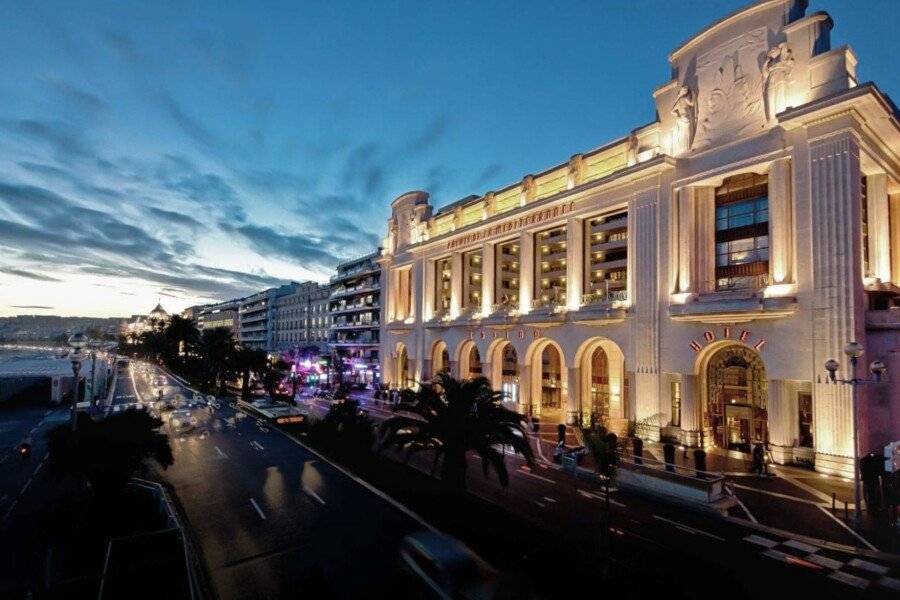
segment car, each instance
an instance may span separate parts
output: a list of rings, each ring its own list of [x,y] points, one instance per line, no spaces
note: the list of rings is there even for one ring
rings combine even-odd
[[[169,420],[169,423],[172,428],[179,430],[187,430],[195,428],[199,423],[198,419],[194,416],[192,411],[188,410],[176,410],[171,413]]]
[[[400,556],[403,563],[415,577],[440,598],[448,600],[460,598],[486,600],[494,596],[496,573],[493,568],[456,538],[431,530],[408,535],[401,542]]]

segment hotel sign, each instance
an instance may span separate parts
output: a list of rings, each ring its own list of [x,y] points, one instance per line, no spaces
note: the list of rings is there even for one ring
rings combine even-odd
[[[485,227],[454,239],[447,242],[447,249],[450,250],[499,235],[511,233],[527,227],[545,222],[573,212],[575,207],[575,201],[570,201],[560,205],[549,207],[533,213]]]
[[[474,340],[478,339],[483,340],[489,339],[494,340],[501,338],[506,339],[513,339],[514,336],[520,339],[528,339],[526,338],[537,339],[543,337],[542,333],[536,329],[529,329],[521,328],[515,331],[515,335],[511,337],[508,330],[501,333],[495,330],[487,331],[483,329],[477,331],[470,331],[467,339]]]
[[[718,340],[734,340],[749,346],[758,352],[762,350],[766,343],[765,339],[759,338],[755,340],[751,340],[751,332],[746,329],[741,329],[735,334],[730,326],[724,326],[721,331],[721,337],[717,337],[717,332],[713,330],[704,331],[702,343],[692,339],[689,345],[691,349],[698,353],[706,346]]]

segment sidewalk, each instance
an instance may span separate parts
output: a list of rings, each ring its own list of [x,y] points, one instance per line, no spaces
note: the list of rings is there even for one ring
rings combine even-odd
[[[820,473],[801,467],[767,464],[768,476],[758,476],[752,473],[750,456],[740,452],[711,448],[707,452],[707,470],[724,474],[732,491],[741,503],[739,507],[729,512],[729,516],[837,543],[893,552],[899,551],[898,534],[864,509],[860,535],[851,528],[854,511],[852,480]],[[688,468],[694,467],[693,448],[685,453],[680,447],[675,453],[675,464]],[[659,460],[663,460],[663,444],[654,442],[645,442],[644,453]]]

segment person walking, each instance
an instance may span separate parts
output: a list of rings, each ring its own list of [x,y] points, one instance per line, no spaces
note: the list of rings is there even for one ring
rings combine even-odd
[[[759,476],[763,476],[764,464],[764,452],[762,444],[756,444],[753,449],[752,454],[752,470]]]

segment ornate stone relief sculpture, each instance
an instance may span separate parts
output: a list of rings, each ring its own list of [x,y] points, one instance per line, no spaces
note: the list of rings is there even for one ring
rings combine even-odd
[[[762,72],[766,118],[768,122],[774,121],[776,114],[787,108],[791,78],[794,62],[792,52],[786,43],[781,43],[768,50]]]
[[[673,154],[680,154],[690,150],[693,141],[696,123],[696,116],[694,99],[692,91],[687,85],[683,85],[679,91],[671,112],[674,118],[673,143]]]

